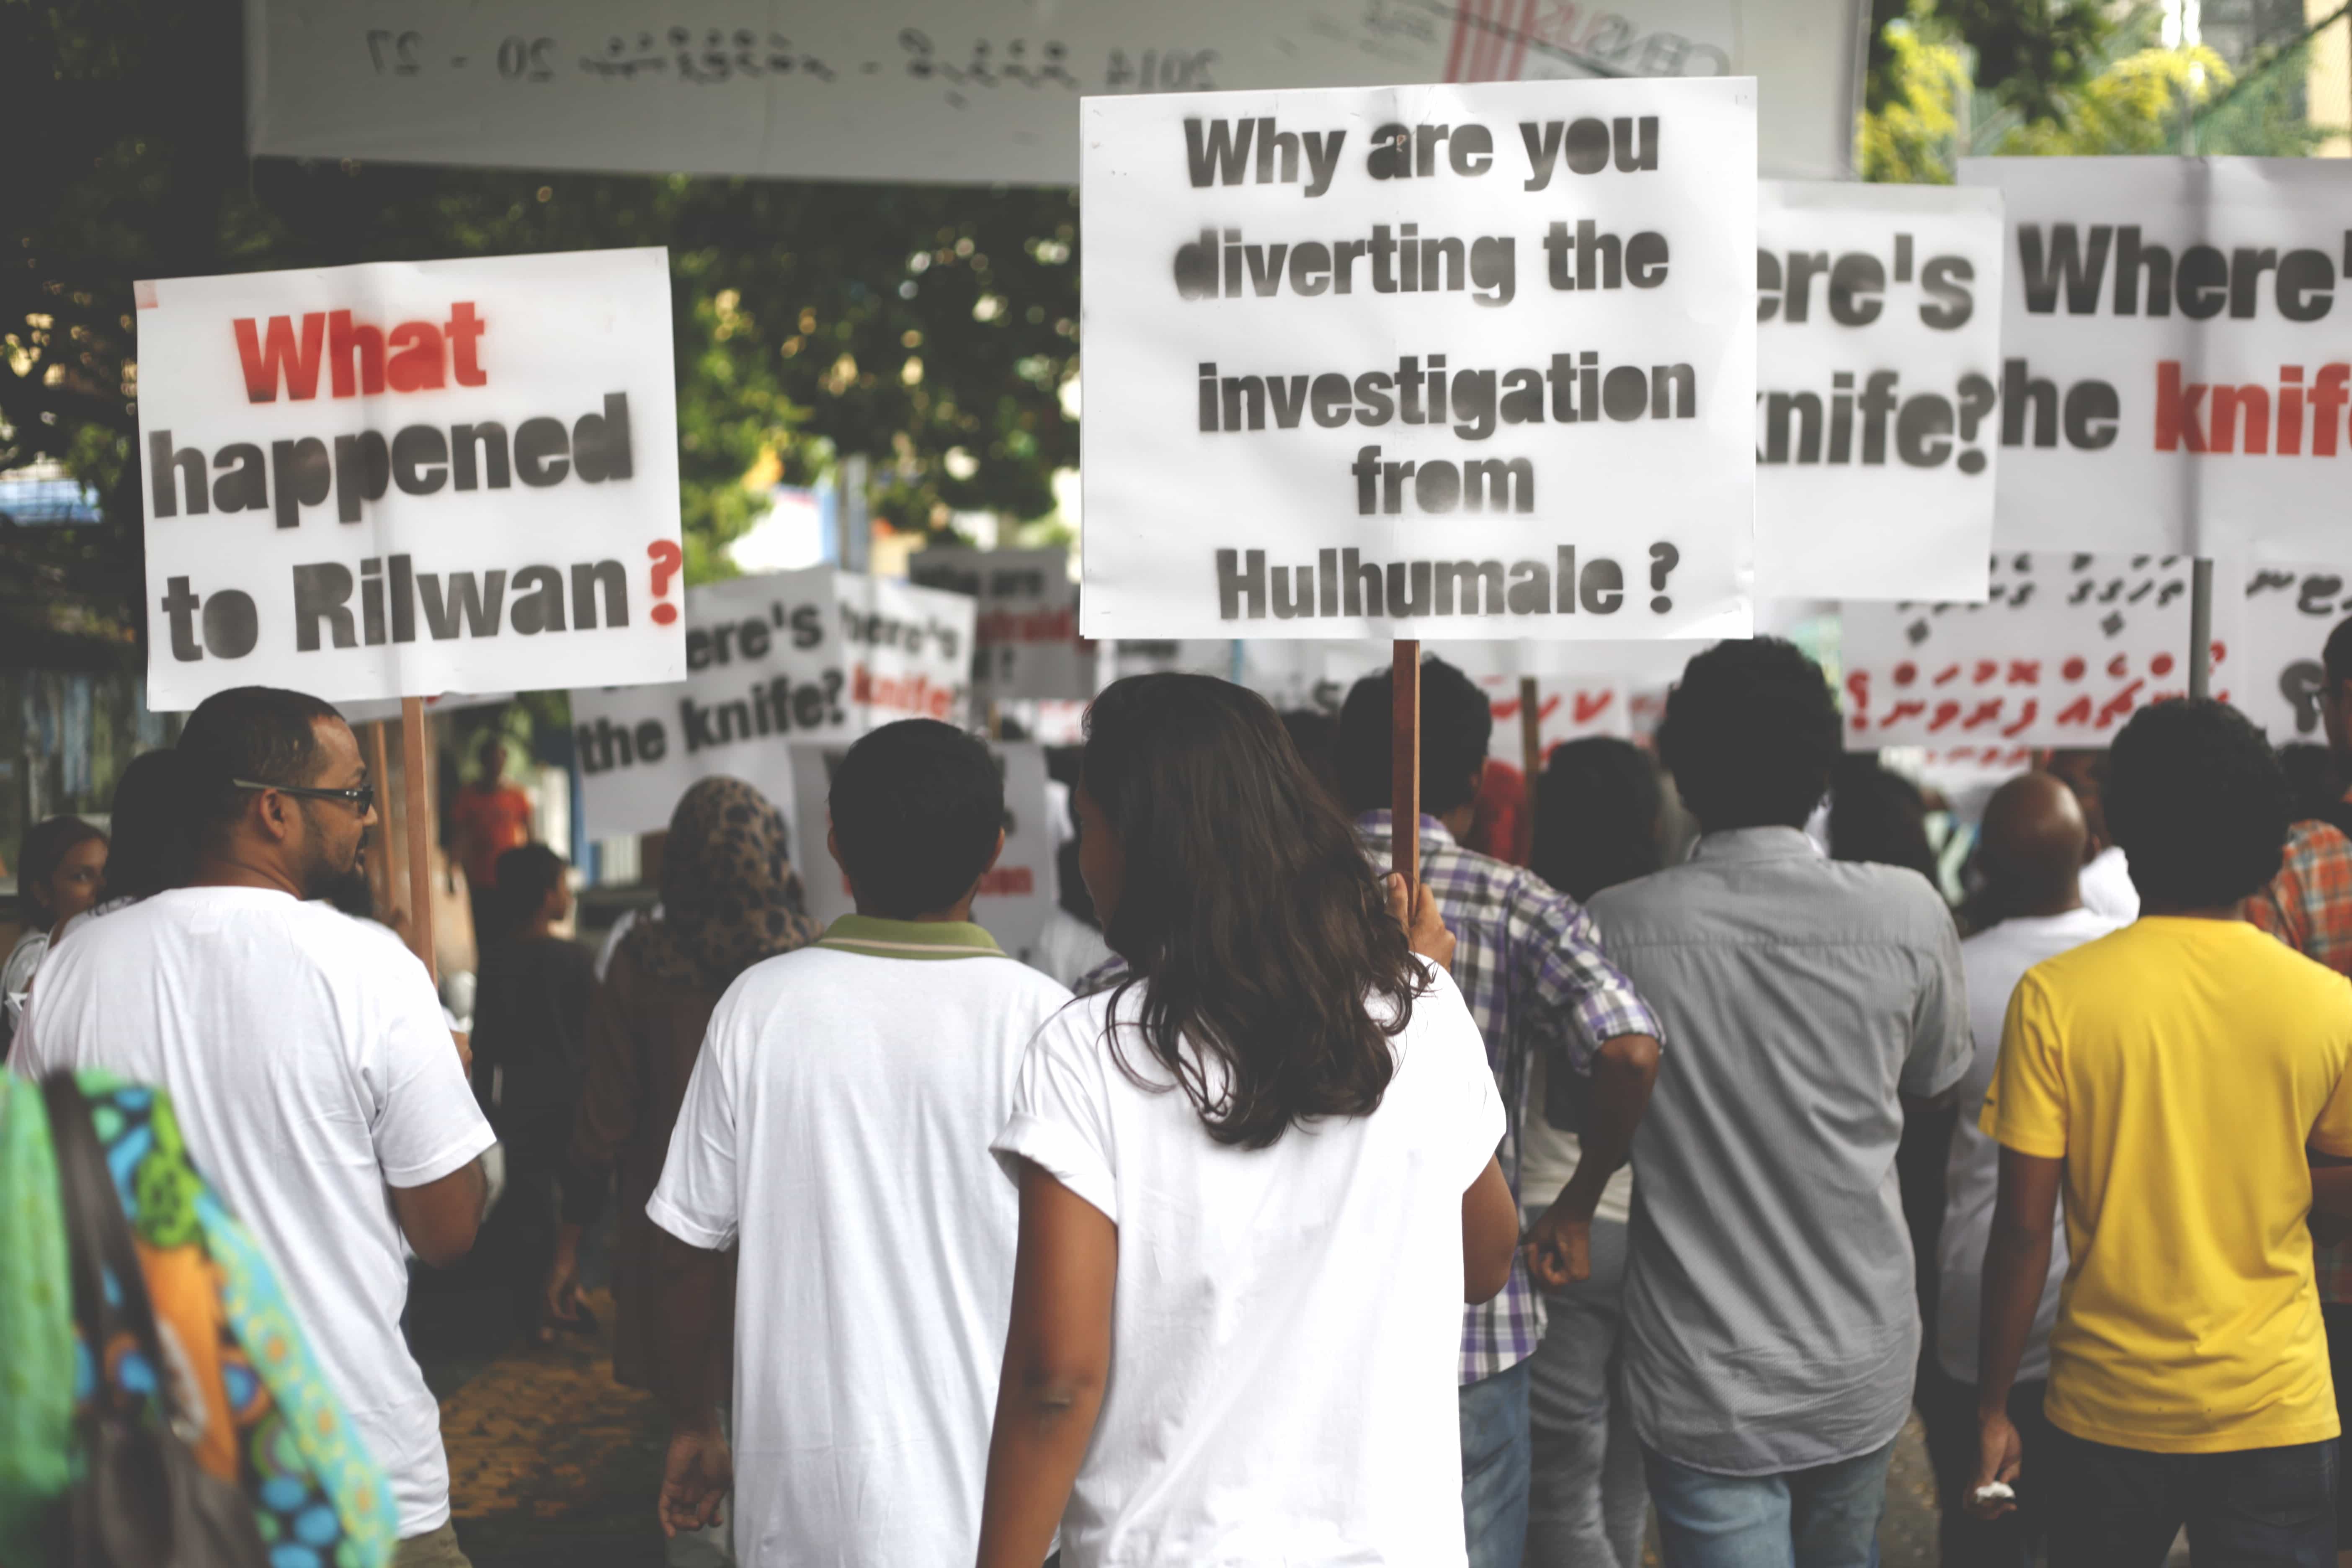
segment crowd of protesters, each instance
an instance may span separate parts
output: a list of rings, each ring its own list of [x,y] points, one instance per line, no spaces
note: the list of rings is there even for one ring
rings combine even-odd
[[[1358,682],[1334,722],[1199,675],[1131,677],[1097,698],[1074,780],[1061,905],[1035,969],[1008,959],[971,908],[1003,843],[1003,784],[981,741],[926,720],[866,734],[834,769],[827,843],[857,911],[822,928],[808,917],[782,816],[751,784],[713,777],[681,798],[662,848],[658,900],[597,956],[565,935],[571,880],[496,760],[455,805],[481,955],[470,1036],[455,1033],[423,966],[365,911],[362,847],[379,786],[332,708],[286,690],[225,691],[125,773],[109,826],[41,822],[17,857],[26,931],[6,964],[11,1077],[0,1076],[0,1561],[60,1564],[152,1549],[131,1476],[170,1469],[173,1528],[209,1530],[218,1563],[462,1565],[435,1403],[401,1331],[412,1259],[446,1267],[488,1236],[521,1332],[596,1328],[581,1289],[583,1234],[610,1213],[614,1376],[658,1395],[671,1430],[657,1510],[674,1564],[1635,1566],[1650,1521],[1673,1568],[1874,1564],[1895,1440],[1916,1410],[1927,1431],[1947,1564],[2158,1564],[2183,1531],[2200,1563],[2327,1564],[2343,1539],[2335,1354],[2352,1340],[2352,809],[2324,756],[2286,766],[2227,706],[2170,700],[1993,793],[1954,910],[1919,787],[1843,746],[1833,692],[1802,652],[1773,638],[1722,644],[1689,662],[1650,752],[1610,739],[1559,746],[1533,781],[1502,778],[1484,694],[1442,659],[1421,669],[1419,884],[1391,877],[1391,676]],[[2352,754],[2352,622],[2326,648],[2327,738]]]

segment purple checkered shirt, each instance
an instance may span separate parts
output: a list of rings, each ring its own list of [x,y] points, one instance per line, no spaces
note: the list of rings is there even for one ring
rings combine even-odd
[[[1604,956],[1598,929],[1580,905],[1524,868],[1463,848],[1440,822],[1424,816],[1420,819],[1421,872],[1457,943],[1451,972],[1482,1032],[1507,1110],[1507,1131],[1497,1157],[1516,1198],[1520,1178],[1519,1126],[1527,1108],[1530,1065],[1538,1049],[1557,1048],[1574,1070],[1586,1075],[1601,1043],[1622,1035],[1662,1036],[1658,1023],[1627,978]],[[1491,1302],[1465,1310],[1458,1378],[1466,1385],[1507,1370],[1532,1354],[1543,1330],[1542,1304],[1520,1258],[1515,1258],[1508,1284]],[[1355,819],[1360,842],[1383,875],[1391,865],[1391,814],[1383,808]]]

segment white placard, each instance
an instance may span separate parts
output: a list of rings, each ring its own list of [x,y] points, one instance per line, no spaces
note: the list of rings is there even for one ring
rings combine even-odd
[[[1056,903],[1055,852],[1043,746],[1029,742],[992,743],[990,749],[1003,773],[1005,794],[1005,844],[994,867],[983,876],[972,907],[972,920],[987,929],[1007,953],[1027,963]],[[846,742],[795,742],[790,748],[795,842],[807,847],[801,859],[811,915],[824,924],[854,910],[855,902],[846,879],[824,847],[830,825],[829,801],[831,776],[848,749]]]
[[[906,0],[884,8],[793,0],[709,0],[688,14],[663,14],[619,0],[247,0],[247,142],[253,153],[539,168],[895,181],[1074,184],[1079,94],[1339,87],[1420,81],[1751,75],[1765,80],[1762,153],[1768,172],[1801,178],[1840,178],[1850,173],[1866,9],[1847,0],[1612,0],[1606,7],[1548,0],[1198,0],[1179,9],[1139,0],[1049,5],[1041,0]]]
[[[355,728],[364,724],[378,722],[398,723],[403,707],[399,699],[364,700],[346,700],[334,704],[348,724]],[[503,706],[514,701],[518,693],[509,691],[445,695],[423,700],[426,715]]]
[[[2021,746],[2104,747],[2137,708],[2187,692],[2192,563],[2188,558],[2043,553],[1999,555],[1991,562],[1990,599],[1979,604],[1848,603],[1843,608],[1842,645],[1848,748],[1859,751],[1897,746],[2008,750]],[[2227,700],[2243,662],[2232,658],[2236,625],[2232,607],[2217,601],[2211,654],[2213,695]]]
[[[700,778],[728,774],[749,782],[782,805],[789,786],[789,742],[802,738],[852,737],[893,720],[921,716],[961,724],[967,720],[973,602],[968,597],[823,567],[698,586],[687,592],[686,679],[657,687],[573,689],[571,699],[584,823],[592,837],[665,828],[680,795]]]
[[[1084,629],[1092,637],[1625,638],[1746,635],[1753,502],[1754,85],[1730,81],[1599,81],[1087,100],[1082,199],[1087,365]]]
[[[247,684],[287,686],[334,700],[674,679],[685,671],[671,321],[666,251],[647,248],[152,280],[135,284],[150,645],[147,700],[159,711],[190,709],[215,691]]]
[[[2000,189],[2011,237],[2005,290],[1997,547],[2348,560],[2352,551],[2352,304],[2337,297],[2352,275],[2352,164],[2327,159],[2028,158],[1962,161],[1962,181]]]
[[[1972,600],[1984,595],[1994,511],[2004,241],[1998,192],[1940,187],[1767,182],[1760,188],[1758,241],[1757,591],[1760,595]]]
[[[1633,733],[1628,681],[1606,677],[1586,679],[1534,676],[1538,722],[1538,756],[1548,758],[1554,748],[1568,742],[1594,737],[1630,739]],[[1488,754],[1519,768],[1524,761],[1521,741],[1522,691],[1519,677],[1486,676],[1477,682],[1488,694],[1494,729]]]
[[[2331,631],[2352,612],[2352,572],[2330,566],[2264,564],[2244,574],[2242,635],[2245,658],[2232,701],[2262,727],[2274,744],[2326,743],[2319,703],[2326,687],[2321,656]]]
[[[1070,575],[1066,549],[981,551],[929,547],[908,558],[908,578],[921,585],[971,595],[977,601],[977,627],[972,666],[972,700],[976,705],[1012,700],[1088,700],[1096,691],[1095,647],[1078,637],[1076,584]]]

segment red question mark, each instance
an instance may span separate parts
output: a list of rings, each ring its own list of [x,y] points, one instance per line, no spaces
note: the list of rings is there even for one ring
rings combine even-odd
[[[666,595],[668,585],[682,568],[682,549],[678,542],[661,539],[649,544],[647,553],[653,563],[651,574],[651,592],[657,601]],[[678,611],[675,604],[658,603],[652,607],[651,616],[656,624],[666,626],[677,621]]]

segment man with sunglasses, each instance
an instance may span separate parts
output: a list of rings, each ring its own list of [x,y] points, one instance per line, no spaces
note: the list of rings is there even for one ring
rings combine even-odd
[[[322,900],[359,870],[375,793],[350,729],[329,705],[292,691],[250,686],[215,694],[194,710],[173,753],[195,870],[186,886],[156,894],[76,933],[38,977],[14,1066],[32,1079],[60,1069],[99,1068],[170,1090],[189,1152],[268,1250],[320,1363],[365,1445],[390,1479],[401,1539],[394,1568],[464,1568],[449,1520],[447,1475],[435,1402],[398,1329],[408,1285],[403,1241],[429,1265],[447,1267],[472,1247],[484,1194],[478,1157],[493,1142],[422,963]]]

